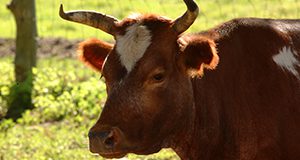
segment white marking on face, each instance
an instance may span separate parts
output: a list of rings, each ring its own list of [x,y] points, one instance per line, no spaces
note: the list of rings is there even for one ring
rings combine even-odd
[[[286,70],[290,72],[294,75],[299,79],[300,79],[300,76],[297,70],[298,67],[300,67],[300,63],[298,59],[297,61],[296,55],[297,57],[296,51],[295,51],[290,47],[286,47],[286,46],[282,48],[277,55],[274,55],[273,58],[274,62],[281,67],[281,68]]]
[[[116,38],[116,49],[120,57],[121,64],[124,65],[128,72],[129,73],[135,65],[138,60],[143,56],[146,50],[151,43],[151,35],[150,31],[146,28],[146,26],[141,25],[138,23],[136,23],[126,29],[126,34],[124,35],[117,35]]]

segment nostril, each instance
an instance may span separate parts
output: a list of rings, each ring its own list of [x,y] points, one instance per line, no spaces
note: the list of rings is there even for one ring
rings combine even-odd
[[[109,149],[114,147],[115,143],[115,139],[113,135],[111,134],[104,140],[103,144],[104,142],[105,147]]]
[[[88,134],[90,140],[90,144],[92,142],[100,146],[100,148],[112,149],[116,147],[120,142],[121,138],[121,132],[118,128],[114,127],[107,131],[90,131]]]
[[[116,144],[117,142],[117,138],[115,133],[114,130],[111,130],[110,132],[104,140],[103,143],[106,148],[109,149],[113,148]]]

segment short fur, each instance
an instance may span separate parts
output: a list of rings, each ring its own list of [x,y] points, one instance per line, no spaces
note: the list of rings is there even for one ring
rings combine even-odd
[[[283,69],[288,71],[295,75],[299,80],[300,78],[300,76],[296,69],[298,67],[300,67],[300,61],[298,61],[296,57],[297,55],[295,51],[290,47],[288,46],[284,46],[279,52],[278,54],[273,56],[273,60]]]
[[[116,50],[117,45],[111,50],[103,67],[104,56],[98,54],[111,49],[111,44],[98,43],[90,42],[97,47],[89,52],[89,47],[87,47],[85,61],[102,72],[106,80],[108,97],[100,117],[89,133],[90,148],[92,152],[108,158],[119,158],[124,156],[128,153],[149,154],[157,152],[162,148],[173,148],[182,160],[295,160],[300,158],[300,80],[294,75],[300,73],[300,66],[296,64],[300,61],[300,20],[278,20],[249,18],[251,19],[235,19],[204,32],[188,35],[176,35],[171,28],[172,22],[161,17],[149,16],[142,23],[152,32],[152,39],[151,43],[130,73],[126,75]],[[294,59],[293,71],[287,70],[273,59],[286,45],[293,49]],[[125,34],[126,28],[135,24],[134,20],[125,20],[119,24],[120,32]],[[207,70],[202,77],[197,76],[193,77],[189,74],[191,70],[201,74],[204,67],[216,70]],[[88,43],[84,43],[82,47],[91,45]],[[281,24],[275,28],[274,24]]]
[[[91,67],[99,72],[102,70],[102,67],[104,63],[104,61],[107,56],[112,49],[113,48],[113,44],[112,44],[102,41],[95,39],[89,39],[85,41],[80,43],[78,49],[78,55],[79,59]]]
[[[182,37],[179,41],[180,46],[183,53],[182,54],[185,58],[185,64],[188,68],[188,71],[192,77],[195,76],[202,76],[204,72],[204,68],[209,69],[215,69],[217,66],[219,62],[219,58],[217,54],[216,45],[213,41],[204,37],[196,36],[192,36],[190,37],[189,37],[185,40],[184,41]]]
[[[148,47],[151,43],[151,34],[149,30],[144,26],[138,23],[137,24],[127,27],[125,35],[117,35],[117,45],[116,49],[120,57],[120,62],[121,60],[122,66],[123,64],[129,73],[135,65],[138,60],[142,57]]]

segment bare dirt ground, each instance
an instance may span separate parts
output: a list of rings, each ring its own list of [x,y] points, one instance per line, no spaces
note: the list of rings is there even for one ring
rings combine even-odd
[[[71,58],[76,57],[76,51],[77,45],[81,40],[69,40],[61,38],[39,38],[38,41],[38,47],[37,54],[38,58],[44,58],[56,56],[57,57],[62,57],[62,58],[66,57]],[[14,39],[0,38],[0,57],[9,56],[14,56],[15,54],[16,47],[15,46],[15,41]]]

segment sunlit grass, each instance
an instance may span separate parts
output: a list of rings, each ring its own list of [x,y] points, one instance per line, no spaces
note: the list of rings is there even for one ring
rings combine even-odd
[[[100,157],[93,155],[89,152],[87,134],[89,129],[96,121],[101,111],[103,103],[106,98],[105,85],[99,78],[99,74],[91,70],[78,61],[73,59],[52,58],[48,59],[43,59],[39,60],[38,67],[34,69],[35,79],[34,83],[33,96],[34,109],[24,113],[22,118],[18,119],[16,124],[10,120],[0,121],[0,159],[9,160],[13,160],[17,159],[24,160],[46,160],[93,159],[104,159]],[[0,58],[0,75],[0,119],[4,116],[7,109],[7,105],[9,100],[10,88],[14,83],[12,57]],[[152,159],[161,160],[173,160],[178,159],[175,153],[170,150],[162,150],[160,153],[147,156],[140,156],[132,154],[128,155],[129,159],[142,160],[148,160]]]
[[[13,160],[17,159],[22,160],[72,160],[70,159],[79,160],[104,160],[104,158],[89,152],[88,145],[87,130],[95,121],[95,120],[78,124],[72,122],[64,121],[52,123],[47,123],[35,125],[15,125],[5,131],[0,131],[0,159],[9,160]],[[168,149],[164,149],[158,153],[152,155],[146,156],[140,156],[132,154],[127,155],[128,159],[137,160],[179,160],[178,156],[172,151]],[[4,126],[2,123],[0,126]]]
[[[101,159],[100,157],[90,154],[88,150],[88,143],[86,134],[88,130],[97,119],[101,110],[101,105],[105,100],[106,95],[104,85],[99,79],[100,75],[92,71],[76,60],[70,59],[56,59],[40,60],[37,68],[35,71],[36,77],[33,99],[36,106],[34,110],[26,112],[23,118],[19,120],[17,124],[9,121],[4,121],[0,122],[0,160],[29,159],[46,160],[55,159]],[[196,0],[201,8],[201,13],[198,19],[189,31],[194,32],[206,29],[233,18],[242,17],[285,18],[300,18],[300,0],[272,0],[267,1],[255,0]],[[171,18],[175,18],[183,13],[185,8],[181,0],[78,0],[61,0],[65,7],[65,10],[82,9],[97,10],[114,16],[121,19],[133,12],[154,13],[167,16]],[[58,9],[60,1],[48,0],[50,1],[36,0],[37,6],[38,31],[40,36],[45,37],[81,38],[96,37],[106,40],[111,40],[111,36],[107,35],[96,29],[73,23],[64,21],[58,17]],[[9,89],[13,84],[14,80],[12,58],[0,58],[0,117],[6,113]],[[6,9],[4,4],[8,3],[11,0],[0,0],[0,18],[1,22],[0,29],[0,37],[8,37],[13,38],[15,34],[14,20],[10,12]],[[146,156],[128,155],[129,159],[179,159],[174,152],[167,150],[163,150],[157,154]]]
[[[78,24],[64,21],[58,15],[58,8],[61,1],[64,5],[66,10],[83,9],[100,11],[104,13],[112,15],[119,19],[122,19],[133,12],[148,13],[154,13],[166,16],[172,18],[176,18],[186,10],[182,0],[96,0],[74,0],[70,1],[66,0],[51,0],[47,1],[41,0],[36,0],[36,6],[38,25],[38,31],[40,36],[45,37],[83,38],[92,37],[97,37],[106,40],[111,40],[112,37],[96,29]],[[206,29],[233,18],[242,17],[280,18],[300,18],[300,0],[270,0],[266,1],[256,0],[196,0],[201,8],[201,12],[195,24],[191,27],[190,32],[195,32]],[[1,22],[0,29],[1,32],[0,37],[14,37],[15,30],[13,17],[3,4],[0,10],[0,18]],[[11,0],[0,0],[2,4],[8,3]]]

